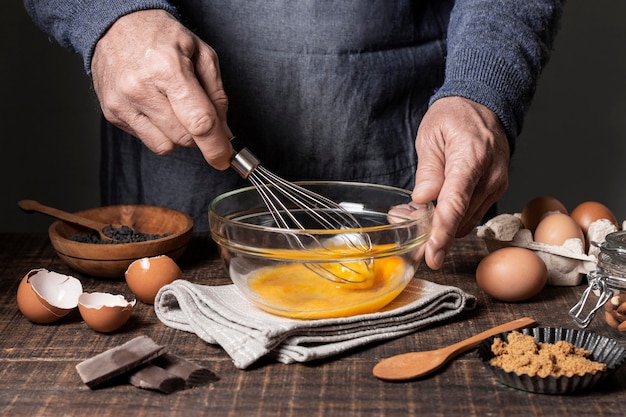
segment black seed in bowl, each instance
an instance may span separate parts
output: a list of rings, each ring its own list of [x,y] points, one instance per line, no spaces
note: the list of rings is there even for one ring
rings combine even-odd
[[[134,243],[160,239],[171,235],[171,233],[161,234],[156,234],[139,232],[127,226],[115,227],[109,225],[103,229],[103,233],[113,240],[103,240],[97,232],[93,231],[75,235],[69,237],[70,240],[82,243],[103,244],[113,244]]]

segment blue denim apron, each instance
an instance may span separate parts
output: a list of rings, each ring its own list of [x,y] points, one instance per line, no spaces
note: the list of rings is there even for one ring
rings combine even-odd
[[[289,180],[326,179],[372,182],[410,189],[413,185],[417,159],[414,146],[416,132],[430,97],[443,81],[446,29],[452,1],[371,0],[300,1],[260,0],[183,0],[178,2],[183,23],[217,51],[226,91],[229,97],[229,125],[240,141],[261,159],[263,166]],[[172,207],[189,213],[196,221],[196,230],[208,230],[207,211],[209,202],[221,193],[246,184],[233,170],[217,171],[207,164],[197,149],[180,148],[165,157],[153,154],[136,139],[104,122],[103,127],[102,172],[103,204],[138,203]]]

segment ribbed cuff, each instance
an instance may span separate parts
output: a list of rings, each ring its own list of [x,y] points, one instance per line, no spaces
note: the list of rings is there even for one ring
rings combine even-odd
[[[448,59],[444,84],[431,98],[430,103],[440,98],[452,96],[460,96],[472,100],[489,108],[499,117],[507,134],[509,141],[512,147],[521,129],[523,120],[526,110],[524,103],[528,103],[533,87],[524,82],[512,65],[496,55],[475,49],[467,49],[458,52]]]
[[[82,57],[85,70],[90,76],[91,72],[91,63],[96,44],[104,34],[116,20],[125,15],[136,11],[152,9],[162,9],[178,17],[176,8],[164,0],[129,1],[119,0],[111,0],[104,2],[101,0],[89,0],[87,1],[77,2],[76,7],[70,17],[70,24],[73,28],[72,33],[72,43],[74,48]]]

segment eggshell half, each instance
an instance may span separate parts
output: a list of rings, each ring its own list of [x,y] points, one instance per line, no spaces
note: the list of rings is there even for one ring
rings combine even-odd
[[[164,286],[178,279],[182,278],[182,272],[174,260],[164,254],[156,257],[145,257],[132,262],[125,273],[125,278],[128,285],[132,292],[142,301],[147,304],[153,304],[157,293]]]
[[[73,277],[42,269],[35,269],[28,272],[21,281],[17,292],[17,305],[22,314],[34,323],[45,324],[54,322],[66,316],[78,305],[78,298],[83,291],[80,281]]]
[[[115,295],[107,293],[97,292],[92,293],[85,293],[81,294],[78,300],[78,307],[83,320],[93,329],[99,332],[106,333],[112,332],[122,327],[128,320],[133,312],[137,300],[128,301],[121,295]]]

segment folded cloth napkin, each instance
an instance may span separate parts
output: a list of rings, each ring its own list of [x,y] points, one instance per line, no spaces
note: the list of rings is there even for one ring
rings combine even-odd
[[[208,286],[194,284],[184,280],[178,280],[162,288],[156,296],[154,307],[157,317],[165,324],[173,328],[194,333],[208,343],[220,345],[231,357],[236,367],[245,369],[264,356],[269,356],[282,363],[304,362],[331,356],[368,343],[394,338],[411,333],[423,327],[449,318],[465,310],[474,309],[476,302],[475,297],[455,287],[445,286],[414,278],[403,292],[380,312],[347,317],[315,320],[300,320],[281,317],[264,312],[249,301],[234,285]]]

